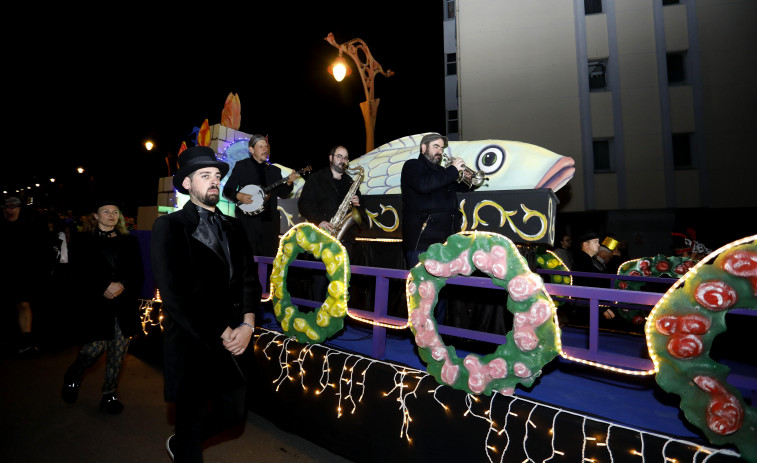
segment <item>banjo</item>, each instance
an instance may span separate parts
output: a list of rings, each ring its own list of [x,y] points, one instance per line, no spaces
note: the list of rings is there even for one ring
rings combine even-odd
[[[270,196],[270,191],[286,182],[288,180],[288,176],[272,184],[262,188],[260,186],[252,184],[247,185],[238,191],[242,193],[251,195],[251,203],[245,204],[237,201],[237,205],[244,214],[254,216],[262,213],[265,209],[266,203]],[[310,172],[312,168],[309,166],[295,172],[299,175]]]

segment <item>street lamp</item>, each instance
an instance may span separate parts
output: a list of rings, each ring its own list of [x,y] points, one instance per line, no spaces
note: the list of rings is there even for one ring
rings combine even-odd
[[[366,153],[372,151],[374,147],[374,132],[379,100],[374,98],[374,79],[377,72],[387,77],[393,76],[394,72],[390,70],[384,71],[379,63],[374,60],[366,44],[362,39],[356,38],[342,44],[337,44],[332,33],[323,39],[339,50],[339,56],[336,62],[328,69],[335,77],[337,81],[341,81],[345,75],[349,75],[349,68],[342,57],[343,53],[351,57],[359,70],[366,97],[366,101],[360,104],[365,124],[366,136]],[[340,66],[344,66],[344,70],[340,72]],[[360,51],[363,57],[357,56]]]

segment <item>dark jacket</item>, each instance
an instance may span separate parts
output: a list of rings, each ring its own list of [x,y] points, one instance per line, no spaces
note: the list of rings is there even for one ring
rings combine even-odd
[[[329,222],[337,211],[348,192],[353,182],[352,178],[346,173],[338,180],[334,179],[331,169],[327,167],[316,172],[309,176],[303,188],[298,201],[298,208],[301,215],[308,221],[317,225],[324,221]],[[359,189],[355,194],[360,197]]]
[[[197,207],[190,200],[182,210],[158,218],[154,223],[151,246],[151,257],[155,279],[163,302],[163,320],[165,396],[167,401],[190,397],[208,397],[213,394],[231,390],[244,384],[244,377],[231,353],[223,347],[221,336],[226,327],[236,328],[242,321],[245,313],[255,313],[260,301],[261,288],[249,246],[238,220],[224,216],[223,226],[228,240],[231,262],[227,261],[220,243],[206,223],[200,219]]]
[[[456,192],[468,190],[467,186],[456,182],[459,172],[454,166],[444,167],[432,163],[422,154],[416,159],[405,161],[401,175],[402,197],[402,231],[404,253],[415,250],[426,251],[431,244],[444,242],[451,235],[459,231],[459,222],[460,214],[457,207]]]
[[[138,299],[144,279],[143,265],[138,240],[130,234],[106,238],[90,232],[80,232],[72,236],[69,257],[69,264],[73,273],[74,294],[79,300],[83,311],[81,331],[83,342],[110,340],[114,338],[114,321],[117,320],[123,335],[129,337],[136,335],[140,329]],[[108,299],[103,295],[111,282],[120,282],[124,287],[124,291],[113,299]]]
[[[237,161],[223,189],[223,195],[233,203],[237,203],[236,193],[244,187],[251,184],[257,185],[262,188],[277,182],[283,178],[279,167],[265,162],[261,164],[251,158]],[[237,207],[235,215],[239,217],[262,221],[275,221],[278,225],[279,217],[277,197],[286,198],[292,191],[294,185],[283,184],[273,189],[265,206],[265,210],[256,216],[247,216]]]

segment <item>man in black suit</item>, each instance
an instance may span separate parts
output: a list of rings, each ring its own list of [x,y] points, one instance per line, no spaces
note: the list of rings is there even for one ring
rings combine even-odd
[[[176,403],[176,433],[167,440],[168,453],[178,462],[202,462],[202,441],[245,418],[245,378],[236,360],[248,349],[255,325],[255,312],[258,307],[262,290],[252,263],[252,255],[243,230],[237,221],[222,214],[216,208],[220,195],[220,181],[228,171],[228,165],[217,160],[212,149],[199,146],[183,151],[178,159],[179,169],[173,180],[175,189],[191,197],[182,210],[158,218],[153,227],[151,254],[154,274],[163,302],[165,400]]]
[[[448,145],[448,138],[437,133],[429,133],[421,139],[419,156],[404,163],[401,173],[402,201],[402,223],[403,247],[408,267],[412,269],[419,261],[419,255],[427,250],[431,244],[442,243],[451,235],[459,231],[460,214],[458,210],[456,193],[470,190],[465,184],[457,181],[464,175],[470,179],[470,174],[466,173],[463,158],[453,158],[451,164],[445,167],[441,166],[444,150]]]
[[[280,168],[268,162],[269,154],[269,146],[266,138],[261,135],[252,135],[248,143],[249,158],[238,161],[235,165],[223,189],[223,195],[230,201],[237,204],[235,215],[240,221],[246,233],[254,255],[274,257],[277,249],[279,238],[279,223],[280,217],[277,207],[277,197],[285,198],[292,192],[293,184],[298,175],[294,172],[289,175],[285,182],[271,190],[269,199],[264,205],[264,210],[256,215],[245,214],[239,206],[252,203],[253,199],[250,194],[242,193],[241,189],[248,185],[256,185],[262,188],[270,186],[283,180]]]

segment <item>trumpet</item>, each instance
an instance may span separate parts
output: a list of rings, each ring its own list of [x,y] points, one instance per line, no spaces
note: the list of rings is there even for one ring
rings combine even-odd
[[[481,186],[487,179],[483,171],[475,171],[463,164],[463,170],[460,170],[457,181],[459,183],[465,183],[469,188]],[[456,158],[452,158],[446,153],[442,152],[442,163],[444,168],[449,167]],[[465,174],[469,174],[469,179]]]

